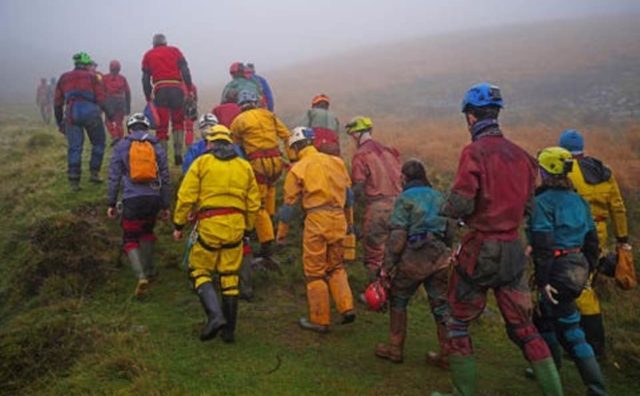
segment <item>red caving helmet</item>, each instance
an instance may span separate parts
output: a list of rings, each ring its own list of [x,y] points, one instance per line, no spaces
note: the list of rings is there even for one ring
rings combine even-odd
[[[381,311],[387,301],[388,295],[386,290],[383,286],[381,280],[376,280],[369,285],[366,289],[364,294],[369,309],[373,311]]]
[[[121,66],[120,62],[116,60],[112,60],[109,65],[109,68],[110,72],[114,72],[116,73],[120,71],[121,70]]]
[[[244,68],[242,63],[240,62],[235,62],[230,65],[229,73],[233,76],[240,75],[244,72]]]

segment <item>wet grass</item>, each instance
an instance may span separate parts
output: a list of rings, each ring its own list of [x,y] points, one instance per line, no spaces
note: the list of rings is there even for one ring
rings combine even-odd
[[[358,320],[350,326],[334,325],[330,334],[322,335],[300,331],[295,321],[307,311],[299,250],[299,237],[279,253],[284,273],[257,272],[255,302],[241,302],[236,344],[226,345],[218,339],[202,344],[197,338],[204,316],[184,272],[179,267],[184,245],[171,241],[169,223],[158,223],[158,263],[161,275],[142,302],[132,298],[135,281],[128,266],[119,264],[119,226],[104,217],[106,186],[92,186],[84,179],[80,194],[69,193],[65,177],[64,140],[51,128],[40,127],[21,112],[0,109],[0,183],[0,202],[7,226],[0,228],[2,256],[0,296],[3,302],[0,328],[0,394],[85,395],[164,395],[265,394],[272,395],[324,394],[415,395],[449,389],[447,373],[424,364],[425,351],[436,349],[435,327],[423,292],[412,301],[404,364],[393,364],[373,357],[374,344],[386,340],[388,316],[365,311],[360,305]],[[537,386],[521,374],[526,365],[517,348],[507,340],[502,321],[491,296],[487,313],[471,327],[479,363],[479,395],[537,395]],[[638,314],[638,291],[624,293],[609,287],[604,304],[610,331],[611,361],[604,367],[612,395],[638,395]],[[574,367],[568,362],[561,372],[567,396],[585,393]],[[365,284],[364,270],[356,263],[348,268],[355,293]],[[39,271],[19,269],[27,263]],[[83,264],[82,257],[96,259]],[[60,257],[63,251],[71,257]]]

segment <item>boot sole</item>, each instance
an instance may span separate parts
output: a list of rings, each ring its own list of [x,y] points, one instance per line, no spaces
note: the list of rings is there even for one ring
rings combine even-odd
[[[398,359],[397,357],[393,357],[385,354],[384,353],[380,353],[376,351],[375,354],[378,358],[380,358],[388,360],[394,363],[399,363],[397,364],[403,363],[403,358]]]

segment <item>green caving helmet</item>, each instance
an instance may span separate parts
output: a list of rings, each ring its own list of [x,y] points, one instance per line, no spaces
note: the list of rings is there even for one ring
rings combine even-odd
[[[89,55],[85,52],[81,52],[74,54],[72,59],[73,59],[75,65],[90,65],[94,62],[93,61]]]

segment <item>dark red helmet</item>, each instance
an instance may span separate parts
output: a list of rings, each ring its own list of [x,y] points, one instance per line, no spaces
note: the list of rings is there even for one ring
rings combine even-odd
[[[376,280],[369,285],[366,289],[364,294],[369,309],[374,311],[378,311],[382,310],[385,305],[387,301],[388,295],[386,290],[383,285],[381,280]]]
[[[121,66],[120,62],[116,60],[112,60],[109,65],[109,68],[110,72],[118,72],[121,70]]]
[[[242,63],[240,62],[233,62],[230,67],[229,72],[232,76],[241,75],[244,71],[244,67]]]

